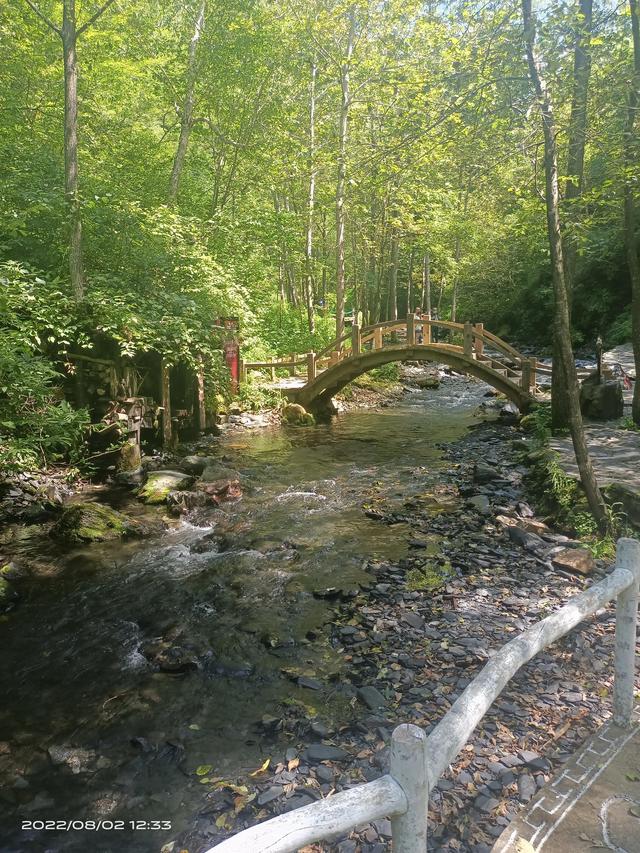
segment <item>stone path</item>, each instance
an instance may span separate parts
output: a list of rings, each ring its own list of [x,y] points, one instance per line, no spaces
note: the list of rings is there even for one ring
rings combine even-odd
[[[640,489],[640,432],[619,429],[608,424],[592,424],[586,427],[586,437],[598,479],[601,485],[608,485],[615,482],[624,484],[630,487]],[[555,437],[550,440],[550,446],[560,454],[562,467],[574,478],[579,476],[571,439],[567,437]]]
[[[638,707],[634,724],[629,730],[622,729],[608,721],[533,799],[524,812],[513,821],[494,845],[492,853],[586,853],[595,849],[606,849],[624,853],[638,853],[640,849],[640,709]]]

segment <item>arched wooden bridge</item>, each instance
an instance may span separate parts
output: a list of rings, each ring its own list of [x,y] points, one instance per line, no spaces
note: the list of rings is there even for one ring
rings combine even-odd
[[[247,373],[253,370],[268,370],[274,380],[278,369],[287,369],[291,376],[299,375],[305,379],[300,387],[285,389],[288,397],[314,413],[329,409],[332,397],[359,375],[391,362],[421,361],[445,364],[457,371],[475,376],[506,395],[522,412],[526,412],[536,400],[536,373],[550,373],[550,368],[537,364],[536,359],[525,356],[499,337],[485,330],[481,323],[457,323],[432,319],[427,315],[408,315],[405,320],[390,321],[361,328],[357,324],[347,333],[317,354],[313,352],[260,362],[241,362],[241,381],[246,381]],[[462,343],[438,342],[433,339],[433,329],[444,329]]]

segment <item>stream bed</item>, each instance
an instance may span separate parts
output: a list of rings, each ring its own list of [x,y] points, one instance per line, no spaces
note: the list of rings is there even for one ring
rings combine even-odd
[[[51,540],[36,534],[19,542],[18,559],[41,568],[22,583],[20,604],[0,623],[0,677],[3,687],[0,740],[2,853],[65,851],[199,853],[239,825],[251,803],[253,821],[306,803],[305,796],[323,796],[380,774],[380,761],[394,719],[429,725],[434,713],[443,713],[506,633],[523,628],[576,586],[565,582],[533,604],[525,590],[532,585],[548,591],[549,564],[496,537],[482,504],[466,509],[455,482],[471,457],[496,465],[515,465],[502,457],[503,437],[488,426],[472,448],[455,450],[478,416],[487,388],[480,383],[451,377],[437,390],[414,390],[391,408],[344,413],[325,425],[233,432],[207,442],[201,449],[240,472],[244,495],[240,501],[197,513],[187,521],[167,518],[168,530],[148,539],[57,551]],[[496,796],[518,797],[517,779],[479,795],[480,780],[471,775],[461,786],[475,802],[483,797],[492,807],[478,813],[478,832],[508,824]],[[438,829],[443,850],[486,850],[465,824]],[[385,851],[387,827],[377,826],[338,847],[342,851]],[[522,490],[505,479],[484,489],[483,501],[516,505]],[[122,491],[110,497],[119,508],[157,522],[165,510],[146,508]],[[416,547],[422,557],[439,556],[428,571],[442,574],[433,588],[451,580],[436,598],[422,563],[415,561]],[[351,775],[334,775],[330,750],[353,762]],[[528,679],[529,688],[532,702],[541,704],[536,679]],[[389,721],[375,698],[397,708]],[[487,589],[496,576],[499,589],[497,605]],[[460,631],[470,634],[465,647],[454,644]],[[300,743],[316,743],[314,755],[301,751]],[[565,731],[569,746],[584,734]],[[537,743],[517,734],[520,747]]]

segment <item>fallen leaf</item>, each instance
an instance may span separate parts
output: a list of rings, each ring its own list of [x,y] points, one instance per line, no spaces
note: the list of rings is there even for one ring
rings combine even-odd
[[[301,760],[297,757],[288,762],[287,769],[289,771],[295,770],[299,765],[300,761]]]
[[[213,769],[213,765],[209,764],[201,765],[196,768],[196,775],[201,776],[206,776]]]
[[[258,769],[254,771],[249,774],[251,777],[255,777],[261,773],[266,771],[269,766],[271,760],[269,756]]]

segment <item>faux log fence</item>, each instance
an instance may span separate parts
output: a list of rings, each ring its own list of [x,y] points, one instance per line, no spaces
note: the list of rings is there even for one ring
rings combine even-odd
[[[312,842],[331,839],[350,831],[356,826],[386,817],[391,819],[394,853],[425,853],[427,841],[427,812],[429,792],[466,743],[477,725],[514,675],[532,658],[610,602],[616,599],[613,711],[614,722],[626,728],[631,724],[633,710],[639,587],[640,583],[640,541],[623,538],[617,542],[616,566],[607,577],[571,599],[561,608],[512,640],[498,650],[429,735],[413,724],[401,724],[392,732],[389,774],[369,783],[361,785],[251,827],[210,849],[209,853],[291,853]]]

